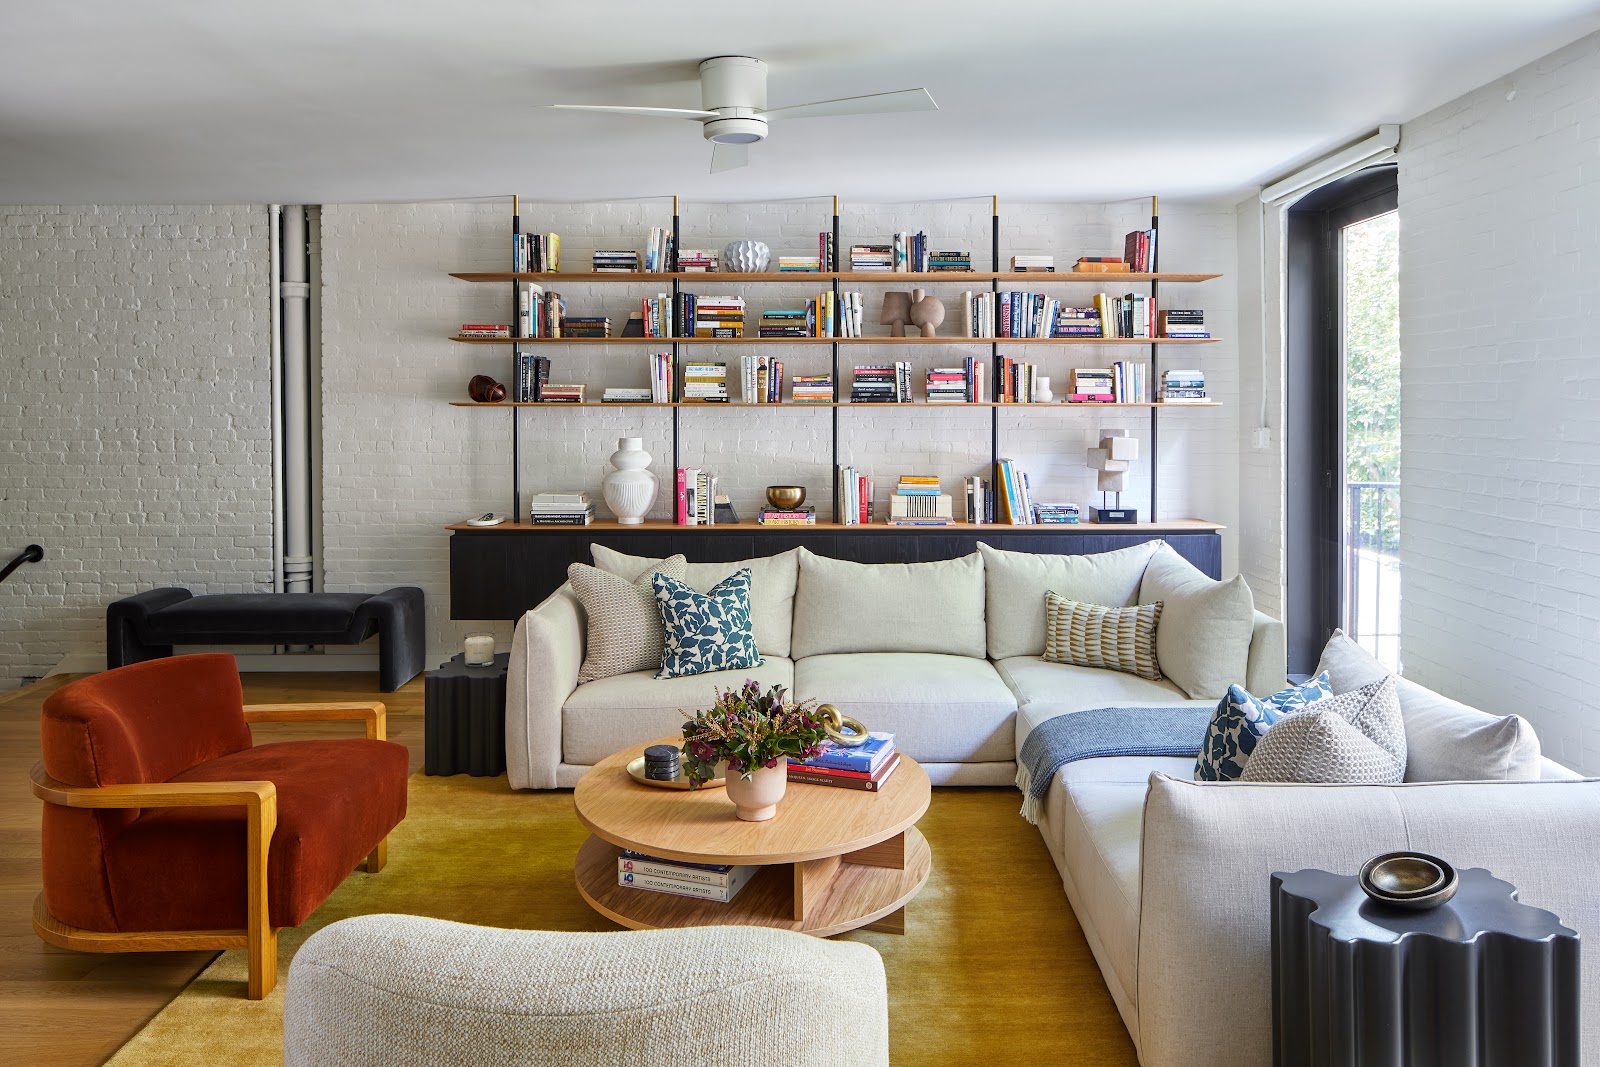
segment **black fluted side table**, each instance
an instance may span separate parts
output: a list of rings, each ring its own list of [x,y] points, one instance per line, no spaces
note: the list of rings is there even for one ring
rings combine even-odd
[[[506,764],[504,735],[506,687],[509,653],[496,654],[493,666],[468,666],[460,653],[425,678],[425,774],[446,775],[465,773],[474,776],[493,776],[505,772]]]
[[[1460,870],[1460,887],[1452,900],[1430,911],[1407,911],[1379,904],[1364,895],[1356,877],[1311,870],[1272,875],[1273,1033],[1275,1067],[1579,1067],[1580,984],[1578,936],[1550,912],[1518,902],[1515,887],[1482,869]]]

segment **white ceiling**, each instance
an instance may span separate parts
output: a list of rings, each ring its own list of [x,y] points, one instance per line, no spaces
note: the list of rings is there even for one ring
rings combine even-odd
[[[505,194],[572,200],[675,194],[705,201],[839,194],[853,199],[904,200],[991,194],[1049,200],[1111,199],[1155,192],[1174,197],[1228,196],[1387,121],[1404,121],[1600,27],[1600,0],[1146,0],[1126,5],[1004,0],[744,0],[448,0],[3,0],[0,4],[0,203],[312,202],[448,199]],[[554,102],[699,107],[696,62],[715,54],[751,54],[771,62],[770,106],[926,85],[940,112],[795,121],[775,127],[746,170],[708,175],[710,148],[693,122],[574,114],[535,107]]]

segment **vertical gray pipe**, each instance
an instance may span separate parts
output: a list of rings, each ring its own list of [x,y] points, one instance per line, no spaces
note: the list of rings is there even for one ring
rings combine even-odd
[[[307,220],[308,329],[307,333],[309,461],[308,466],[312,564],[309,574],[312,590],[323,590],[326,567],[323,538],[322,468],[322,391],[321,210],[319,205],[307,205],[305,209]]]
[[[284,592],[284,565],[285,543],[284,520],[283,419],[281,289],[281,205],[273,204],[269,208],[270,290],[270,365],[273,517],[272,522],[272,592]]]
[[[307,346],[310,286],[308,282],[306,214],[302,205],[286,205],[282,212],[282,339],[284,428],[283,444],[285,533],[285,590],[290,593],[311,591],[312,549],[311,483],[310,378]]]

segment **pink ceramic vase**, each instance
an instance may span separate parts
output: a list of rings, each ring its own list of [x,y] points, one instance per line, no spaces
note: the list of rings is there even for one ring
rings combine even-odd
[[[761,767],[754,770],[747,779],[731,771],[726,775],[726,793],[735,805],[737,818],[747,821],[766,821],[776,816],[778,803],[785,795],[787,780],[787,757],[780,757],[776,766],[771,768]]]

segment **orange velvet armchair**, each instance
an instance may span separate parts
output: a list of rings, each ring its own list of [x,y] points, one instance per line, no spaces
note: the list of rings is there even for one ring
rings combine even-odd
[[[66,685],[46,699],[42,716],[43,762],[33,769],[33,792],[43,800],[43,892],[35,903],[34,930],[47,942],[74,950],[109,952],[245,948],[249,957],[248,997],[262,999],[276,984],[276,930],[301,924],[361,862],[372,873],[385,864],[387,835],[406,815],[407,748],[386,740],[383,703],[245,705],[234,657],[208,653],[153,660],[97,674]],[[250,722],[364,720],[366,738],[252,745]]]

